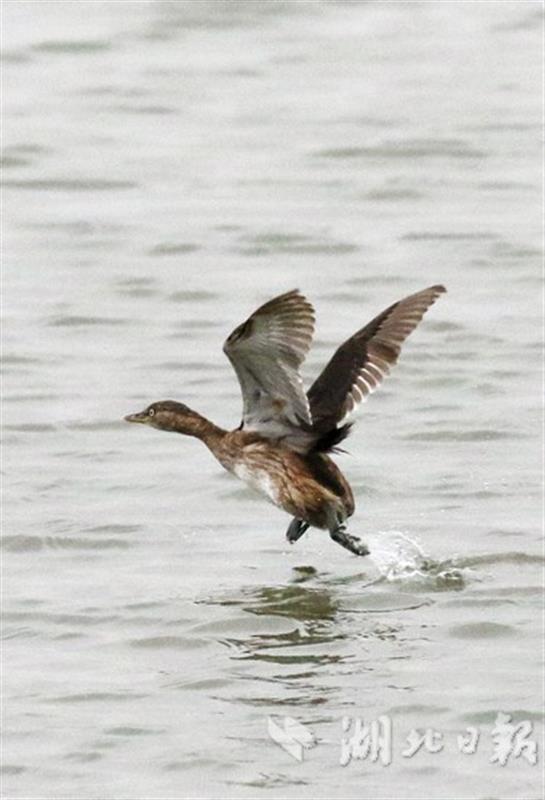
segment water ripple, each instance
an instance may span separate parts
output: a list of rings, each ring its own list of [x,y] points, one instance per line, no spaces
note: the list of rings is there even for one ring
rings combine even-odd
[[[338,159],[356,159],[361,158],[376,159],[422,159],[444,157],[459,159],[483,159],[489,156],[487,152],[472,147],[463,140],[418,139],[412,141],[408,140],[392,141],[376,146],[362,146],[334,147],[318,151],[315,155],[319,157]]]
[[[65,549],[88,550],[119,549],[125,549],[130,547],[131,543],[123,539],[109,538],[94,539],[81,537],[37,536],[17,534],[3,537],[2,548],[9,552],[28,552],[46,549]]]
[[[2,180],[1,187],[35,191],[54,191],[65,192],[102,191],[125,190],[138,188],[138,184],[132,181],[122,180],[87,178],[73,179],[50,178],[52,179],[22,179],[18,180],[12,179]]]
[[[111,42],[104,40],[58,40],[44,41],[31,46],[35,52],[51,54],[62,54],[85,55],[103,52],[109,50],[112,46]]]
[[[80,315],[61,315],[50,318],[48,324],[53,327],[70,327],[93,326],[122,325],[127,324],[128,320],[126,319],[111,317],[88,316]]]
[[[93,692],[71,693],[44,698],[43,702],[58,704],[72,704],[102,702],[107,703],[128,702],[140,699],[144,699],[149,696],[141,693],[127,692],[101,692],[95,691]]]
[[[485,639],[503,637],[516,635],[517,631],[513,626],[491,622],[483,621],[484,622],[473,623],[451,626],[448,630],[449,635],[456,638],[467,639]]]

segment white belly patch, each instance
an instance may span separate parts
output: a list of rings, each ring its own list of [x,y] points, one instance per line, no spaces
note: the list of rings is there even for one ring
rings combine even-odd
[[[234,474],[251,487],[268,498],[274,505],[281,505],[278,488],[268,472],[263,470],[248,467],[244,462],[238,462],[233,469]]]

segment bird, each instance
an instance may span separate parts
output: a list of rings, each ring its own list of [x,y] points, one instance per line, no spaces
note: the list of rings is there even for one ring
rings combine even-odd
[[[298,289],[288,291],[264,303],[227,337],[223,349],[238,376],[243,400],[242,421],[234,431],[224,429],[182,403],[172,400],[154,401],[142,411],[124,416],[126,421],[198,438],[205,444],[222,466],[293,517],[285,535],[292,545],[311,527],[327,530],[332,540],[355,555],[366,556],[370,552],[363,540],[347,532],[347,520],[354,514],[355,502],[351,486],[332,458],[348,435],[353,424],[349,418],[356,407],[377,389],[397,361],[404,341],[420,322],[426,311],[446,289],[441,285],[434,285],[392,304],[340,345],[306,393],[300,371],[301,366],[311,346],[315,321],[314,307]]]

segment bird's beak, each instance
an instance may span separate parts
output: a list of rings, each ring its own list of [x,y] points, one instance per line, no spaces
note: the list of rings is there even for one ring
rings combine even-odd
[[[125,416],[124,419],[125,421],[135,423],[141,423],[145,424],[148,420],[146,412],[138,412],[140,413],[130,414]]]

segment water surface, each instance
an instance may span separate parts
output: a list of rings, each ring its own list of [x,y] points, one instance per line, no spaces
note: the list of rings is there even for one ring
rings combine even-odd
[[[533,738],[541,742],[540,622],[542,582],[540,448],[541,415],[540,8],[537,3],[157,2],[5,2],[4,251],[4,795],[15,798],[330,798],[541,798],[539,767],[512,757],[504,767],[492,762],[492,729],[499,711],[533,723]],[[304,371],[310,381],[343,339],[400,296],[441,281],[449,288],[408,343],[394,376],[367,402],[340,464],[354,486],[358,507],[350,529],[370,543],[371,557],[357,560],[316,530],[290,548],[283,537],[289,519],[223,472],[199,443],[125,425],[122,416],[160,398],[179,398],[228,428],[239,424],[240,400],[236,379],[220,348],[225,337],[260,301],[297,286],[316,304],[316,343]],[[391,765],[357,759],[341,767],[342,717],[374,719],[390,717],[394,735]],[[268,717],[292,716],[319,739],[300,764],[268,737]],[[402,756],[411,728],[442,732],[444,750]],[[481,732],[477,753],[460,753],[455,738],[471,725]]]

